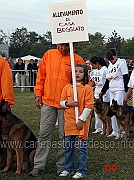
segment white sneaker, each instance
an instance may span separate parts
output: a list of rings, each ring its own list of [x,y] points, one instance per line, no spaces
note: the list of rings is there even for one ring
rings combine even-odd
[[[82,173],[76,172],[74,176],[71,178],[78,179],[84,177],[84,175],[80,174]]]
[[[96,131],[92,132],[93,134],[100,133],[103,131],[95,130]]]
[[[112,134],[111,134],[106,137],[116,137],[116,135]]]
[[[69,175],[73,175],[74,173],[73,172],[69,172],[65,170],[63,171],[58,175],[61,177],[65,177]]]
[[[121,134],[120,139],[123,139],[124,138],[124,134]],[[115,139],[119,139],[118,136],[118,134],[115,138]]]
[[[125,134],[121,134],[120,140],[121,139],[123,139]]]

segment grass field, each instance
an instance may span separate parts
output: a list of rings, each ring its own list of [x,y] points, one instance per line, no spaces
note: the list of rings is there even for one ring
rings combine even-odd
[[[127,180],[134,180],[134,132],[130,134],[129,140],[125,141],[121,140],[116,140],[113,138],[108,138],[102,135],[98,134],[93,134],[90,132],[94,131],[94,119],[89,133],[89,137],[88,142],[89,148],[88,171],[88,175],[82,179],[89,180]],[[35,107],[34,98],[34,94],[29,92],[29,88],[22,94],[19,89],[15,89],[15,104],[12,108],[12,113],[14,114],[23,120],[29,128],[33,131],[36,136],[38,136],[39,126],[40,115],[40,111]],[[68,180],[72,178],[70,177],[63,178],[57,176],[56,171],[56,164],[55,166],[57,149],[55,148],[51,148],[47,163],[46,169],[46,173],[37,177],[29,177],[27,173],[22,173],[19,177],[18,175],[14,175],[15,171],[15,166],[13,166],[9,172],[4,173],[0,173],[0,180],[22,180],[26,179],[28,180],[32,179],[45,180],[61,180],[63,179]],[[54,137],[54,141],[58,141],[58,135],[57,128],[55,128]],[[110,169],[106,169],[103,167],[110,167]],[[134,130],[133,126],[132,128],[133,132]],[[117,167],[117,169],[113,167]],[[76,154],[77,157],[77,151]]]

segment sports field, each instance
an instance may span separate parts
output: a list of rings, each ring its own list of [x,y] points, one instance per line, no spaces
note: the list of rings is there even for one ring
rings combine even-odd
[[[129,140],[125,141],[121,140],[116,140],[113,138],[108,138],[103,135],[97,134],[93,134],[90,132],[94,131],[94,119],[93,119],[91,128],[89,134],[88,145],[89,149],[88,170],[88,175],[82,179],[89,180],[114,180],[112,179],[119,180],[134,180],[134,127],[132,127],[133,133],[130,134]],[[35,98],[34,94],[29,92],[29,89],[27,89],[22,94],[19,89],[15,89],[15,104],[12,108],[12,113],[14,114],[23,120],[29,128],[33,131],[36,136],[38,136],[39,126],[40,114],[40,110],[37,109],[34,102]],[[15,165],[13,165],[10,171],[5,173],[0,173],[0,180],[22,180],[26,179],[28,180],[32,179],[45,180],[57,180],[61,179],[70,180],[72,177],[67,177],[65,178],[57,176],[56,171],[56,164],[55,166],[57,149],[58,133],[57,128],[55,128],[54,136],[50,153],[48,159],[46,169],[46,173],[36,178],[29,177],[27,173],[22,173],[19,177],[18,175],[14,175],[15,171]],[[77,149],[76,151],[76,157],[77,155]]]

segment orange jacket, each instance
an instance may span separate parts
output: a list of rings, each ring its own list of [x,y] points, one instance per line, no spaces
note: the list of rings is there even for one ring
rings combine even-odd
[[[0,103],[4,98],[4,100],[9,102],[7,103],[11,105],[14,104],[14,95],[13,86],[12,73],[8,63],[1,55],[0,57]]]
[[[81,138],[87,140],[88,136],[89,128],[89,126],[91,115],[89,115],[85,122],[83,124],[83,128],[82,130],[78,130],[76,126],[75,109],[74,107],[69,107],[64,110],[64,115],[65,121],[64,126],[65,136],[76,135],[77,135]],[[78,116],[80,116],[85,108],[87,108],[91,109],[93,107],[94,99],[92,88],[90,85],[86,84],[85,86],[82,84],[78,85],[77,84],[77,88],[78,104],[78,112],[79,112]],[[61,100],[67,100],[69,102],[73,100],[74,100],[73,93],[73,87],[70,83],[63,88],[63,89],[61,97]]]
[[[72,75],[71,70],[71,65],[70,54],[65,55],[63,56],[58,49],[50,49],[52,50],[48,50],[44,55],[41,61],[39,66],[38,73],[36,80],[36,85],[34,88],[34,92],[36,96],[42,96],[42,101],[44,104],[58,108],[62,108],[60,105],[60,97],[64,86],[70,83],[71,75]],[[74,58],[75,64],[81,63],[79,64],[85,64],[85,62],[78,54],[74,53]]]

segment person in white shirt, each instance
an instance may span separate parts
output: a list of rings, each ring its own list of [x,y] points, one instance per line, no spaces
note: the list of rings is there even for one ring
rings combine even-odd
[[[128,85],[128,90],[124,99],[123,103],[126,104],[127,104],[128,99],[130,98],[131,94],[133,94],[132,97],[133,97],[132,104],[134,108],[134,90],[133,92],[134,86],[134,70],[133,70],[130,76],[129,82]]]
[[[96,56],[93,56],[90,60],[91,66],[92,64],[92,69],[93,69],[90,74],[90,78],[92,82],[93,81],[95,86],[94,95],[95,98],[99,98],[99,94],[101,91],[106,81],[106,76],[108,71],[106,62],[105,61],[103,58],[100,58]],[[101,133],[102,131],[102,120],[99,119],[97,114],[95,113],[97,112],[94,112],[95,116],[95,131],[91,133]],[[110,100],[109,95],[109,91],[107,91],[103,97],[103,101],[105,102],[109,102]]]
[[[106,56],[107,60],[108,59],[110,63],[108,67],[108,72],[106,76],[107,79],[104,86],[101,91],[100,96],[104,95],[106,91],[109,87],[110,97],[110,106],[112,103],[112,99],[117,100],[118,105],[123,105],[123,101],[128,88],[127,86],[129,78],[128,77],[128,70],[126,65],[126,61],[122,60],[123,59],[118,58],[118,56],[117,52],[115,48],[111,48],[107,51]],[[115,139],[118,139],[118,135],[119,125],[115,116],[113,116],[112,118],[111,116],[112,129],[112,133],[108,136],[106,137],[115,137]],[[124,135],[124,131],[122,131],[121,137],[122,139]]]

